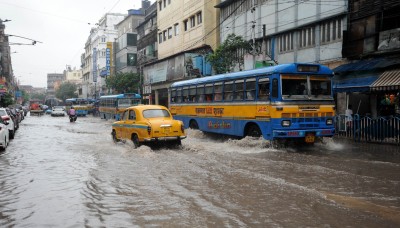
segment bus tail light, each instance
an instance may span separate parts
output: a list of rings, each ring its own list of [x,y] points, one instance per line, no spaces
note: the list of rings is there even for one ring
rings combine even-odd
[[[289,120],[282,120],[281,125],[284,127],[290,127],[291,123],[291,121]]]
[[[152,134],[151,133],[151,126],[148,126],[147,129],[148,135]]]

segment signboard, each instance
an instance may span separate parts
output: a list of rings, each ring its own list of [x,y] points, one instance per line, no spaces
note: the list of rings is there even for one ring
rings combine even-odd
[[[112,55],[112,42],[107,42],[106,55],[106,66],[107,76],[110,76],[111,75],[111,71]]]
[[[379,35],[379,41],[378,50],[389,50],[396,49],[400,48],[400,28],[396,28],[398,29],[394,29],[380,32]]]
[[[93,78],[93,82],[97,82],[97,49],[95,48],[93,48],[92,60],[93,66],[92,72]]]

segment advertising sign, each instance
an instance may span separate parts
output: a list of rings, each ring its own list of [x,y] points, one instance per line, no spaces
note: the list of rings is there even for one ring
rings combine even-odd
[[[110,76],[111,75],[111,71],[112,55],[112,42],[107,42],[106,55],[106,66],[107,76]]]
[[[97,49],[95,48],[93,48],[92,60],[93,64],[92,74],[93,76],[93,82],[97,82]]]

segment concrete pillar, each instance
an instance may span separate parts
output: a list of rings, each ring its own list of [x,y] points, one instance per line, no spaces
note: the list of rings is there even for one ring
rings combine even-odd
[[[157,105],[159,104],[159,95],[158,90],[155,90],[155,99],[154,104],[158,104]]]

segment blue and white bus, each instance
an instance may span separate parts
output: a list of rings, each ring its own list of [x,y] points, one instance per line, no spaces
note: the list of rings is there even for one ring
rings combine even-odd
[[[87,99],[83,98],[69,98],[65,100],[66,113],[67,111],[67,114],[69,110],[72,105],[76,111],[76,114],[79,116],[85,116],[88,114],[88,110],[90,109]]]
[[[182,120],[185,126],[207,132],[243,137],[247,136],[258,137],[262,136],[266,140],[275,141],[296,141],[314,143],[316,138],[331,137],[335,134],[334,122],[335,108],[332,87],[333,72],[328,67],[317,64],[308,64],[292,63],[232,73],[223,74],[177,82],[173,83],[170,88],[170,109],[175,119]]]
[[[141,97],[139,94],[133,93],[124,93],[126,94],[109,95],[101,96],[99,100],[99,107],[100,117],[103,119],[114,119],[118,120],[120,119],[120,115],[123,113],[126,108],[140,104],[141,104]]]

